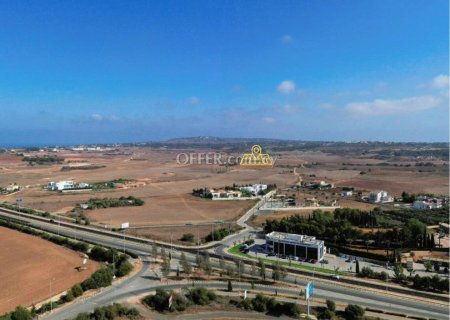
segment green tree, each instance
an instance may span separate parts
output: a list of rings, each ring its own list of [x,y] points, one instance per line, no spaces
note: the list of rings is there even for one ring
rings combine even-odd
[[[183,236],[179,239],[182,241],[189,242],[193,242],[194,240],[194,235],[191,233],[185,233],[187,234],[183,234]]]
[[[210,261],[210,257],[207,251],[201,260],[200,264],[200,268],[209,276],[212,272],[212,266]]]
[[[259,272],[262,279],[265,280],[266,278],[266,269],[264,261],[260,258],[258,260]]]
[[[232,292],[233,290],[232,284],[231,280],[228,280],[228,292]]]
[[[125,276],[131,272],[133,268],[132,264],[125,259],[126,260],[119,261],[119,262],[115,271],[116,271],[116,276],[119,277]]]
[[[185,274],[190,275],[192,272],[192,267],[190,263],[188,261],[184,253],[185,252],[182,252],[180,262],[182,269]]]
[[[326,300],[327,309],[333,312],[337,311],[336,310],[336,305],[334,301],[330,300]]]
[[[24,307],[20,305],[18,306],[17,306],[15,310],[11,315],[11,319],[14,320],[30,320],[32,319],[32,315],[30,311]]]
[[[244,265],[241,260],[238,260],[238,259],[233,262],[235,262],[236,272],[239,275],[237,276],[242,276],[244,272]]]
[[[349,304],[345,309],[345,319],[350,320],[362,320],[364,315],[364,309],[358,305],[353,304]]]
[[[153,243],[152,245],[152,249],[151,254],[155,262],[157,260],[158,256],[158,249],[156,243]]]
[[[65,296],[64,297],[64,301],[69,302],[74,300],[74,296],[71,290],[68,290]]]
[[[166,251],[164,247],[162,247],[160,253],[161,259],[164,260],[168,257],[167,256]]]
[[[280,280],[281,276],[281,270],[280,263],[278,262],[272,264],[272,279],[276,281]]]
[[[251,276],[256,276],[257,272],[257,268],[256,263],[257,262],[253,261],[251,263],[251,270],[250,272]]]
[[[82,295],[84,294],[82,293],[84,293],[82,288],[80,284],[76,284],[70,289],[74,297],[78,297]]]
[[[161,271],[164,277],[167,277],[170,273],[170,262],[166,259],[164,259],[161,265]]]
[[[219,259],[219,266],[221,270],[222,273],[225,273],[226,269],[226,266],[223,256]]]
[[[397,281],[401,282],[405,280],[404,269],[401,263],[396,263],[394,266],[393,270],[394,272],[394,277]]]
[[[432,261],[427,260],[426,262],[425,260],[424,266],[427,272],[431,272],[431,271],[433,267],[432,263],[430,262]]]

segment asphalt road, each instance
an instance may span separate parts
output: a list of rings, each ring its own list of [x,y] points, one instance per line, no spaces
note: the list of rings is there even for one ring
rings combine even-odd
[[[398,298],[388,292],[382,293],[347,287],[337,283],[315,279],[315,298],[331,299],[337,302],[348,303],[358,303],[364,306],[379,309],[389,310],[393,312],[402,313],[429,318],[442,319],[448,319],[448,306],[429,303],[418,300]],[[92,310],[97,306],[123,300],[135,295],[149,291],[153,282],[153,289],[155,280],[144,273],[148,271],[148,264],[144,269],[136,276],[118,285],[107,288],[101,293],[90,299],[84,302],[78,302],[73,305],[75,312],[85,312],[82,310]],[[151,246],[147,244],[143,244],[86,232],[35,220],[24,217],[20,218],[26,220],[30,225],[40,227],[54,233],[64,235],[70,237],[120,249],[125,248],[142,255],[147,255],[151,253]],[[284,281],[294,283],[295,280],[298,284],[304,285],[309,279],[301,276],[289,275]],[[50,317],[63,313],[57,319],[65,319],[70,318],[71,313],[63,308],[55,311]],[[188,260],[194,261],[196,255],[187,253]],[[217,259],[211,259],[213,266],[218,267],[219,263]],[[174,259],[178,258],[180,252],[174,251],[173,256]],[[245,267],[245,273],[251,272],[249,267]],[[267,273],[267,278],[270,279],[270,271],[268,268]],[[108,296],[103,299],[104,293]],[[150,282],[144,280],[149,278]],[[2,211],[1,215],[6,215]],[[12,214],[11,218],[16,218]],[[78,306],[82,305],[86,307]]]

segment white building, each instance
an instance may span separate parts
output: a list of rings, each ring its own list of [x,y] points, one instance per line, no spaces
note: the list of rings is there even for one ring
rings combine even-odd
[[[11,184],[7,186],[6,189],[7,192],[13,192],[18,191],[20,190],[20,186],[16,184]]]
[[[74,181],[68,180],[69,181],[50,182],[48,183],[47,188],[49,190],[56,191],[60,191],[68,189],[72,189],[75,188],[75,184]]]
[[[441,199],[433,198],[432,199],[422,200],[418,200],[413,203],[412,208],[420,210],[433,209],[443,208],[442,207],[442,201]]]
[[[389,196],[387,192],[385,191],[377,191],[369,194],[368,201],[371,203],[382,203],[393,202],[393,197]]]
[[[267,189],[267,185],[265,184],[253,184],[252,186],[248,186],[242,187],[239,189],[242,191],[247,191],[252,193],[256,195],[260,194],[258,193]]]
[[[351,195],[353,194],[351,190],[344,190],[340,192],[341,197],[353,196]]]
[[[312,236],[293,234],[274,231],[266,235],[266,246],[269,251],[279,255],[292,256],[308,260],[313,259],[319,261],[323,259],[326,248],[323,240],[318,240]]]

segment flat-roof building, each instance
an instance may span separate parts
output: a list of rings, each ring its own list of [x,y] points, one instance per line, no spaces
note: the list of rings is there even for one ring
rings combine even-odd
[[[312,236],[294,234],[278,232],[274,231],[266,235],[266,246],[269,251],[278,254],[278,255],[293,256],[304,259],[314,259],[319,261],[323,259],[326,248],[323,240],[318,240]]]

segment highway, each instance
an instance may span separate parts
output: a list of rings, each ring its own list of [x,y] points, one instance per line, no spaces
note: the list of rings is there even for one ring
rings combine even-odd
[[[82,312],[92,312],[95,307],[111,304],[115,302],[125,301],[133,297],[140,296],[152,293],[158,288],[162,288],[168,290],[192,287],[192,283],[177,284],[166,284],[158,280],[159,274],[158,270],[152,270],[151,265],[148,260],[144,258],[143,268],[134,276],[120,283],[104,289],[99,293],[89,299],[81,300],[69,305],[59,308],[43,318],[50,320],[60,320],[73,318],[78,314]],[[354,295],[344,292],[339,293],[321,289],[315,287],[314,298],[311,305],[315,305],[319,300],[322,302],[327,299],[331,299],[343,304],[354,303],[375,309],[399,313],[404,313],[426,318],[442,319],[448,319],[446,307],[438,308],[431,306],[425,309],[419,304],[413,301],[404,301],[400,304],[388,297],[379,296],[378,300],[374,301],[371,296],[359,295]],[[243,292],[243,290],[248,290],[252,292],[261,292],[274,294],[276,288],[279,295],[280,294],[299,296],[297,302],[304,305],[305,301],[299,294],[299,289],[293,288],[278,288],[256,284],[254,290],[249,283],[239,283],[233,282],[233,287],[235,292]],[[195,286],[199,286],[218,289],[227,289],[227,282],[209,281],[202,281],[200,282],[195,282]]]
[[[341,283],[315,278],[316,298],[324,297],[343,303],[359,303],[363,306],[388,310],[394,312],[438,319],[448,319],[448,306],[443,302],[437,302],[433,303],[414,298],[399,297],[389,292],[383,292],[350,286]],[[116,248],[121,249],[125,248],[146,257],[151,253],[151,245],[146,243],[140,243],[100,234],[79,230],[52,223],[37,220],[23,215],[19,216],[1,211],[0,215],[25,222],[31,226],[37,227],[54,233],[63,235],[73,238]],[[136,294],[140,290],[151,290],[157,280],[145,274],[148,263],[146,263],[144,270],[131,279],[118,285],[107,288],[101,293],[86,301],[73,304],[77,311],[84,309],[77,305],[85,305],[90,311],[96,306],[102,305],[102,300],[103,294],[108,294],[108,298],[104,300],[105,304],[123,300]],[[305,285],[310,278],[301,275],[289,274],[285,281],[292,284],[296,282],[300,285]],[[191,261],[195,260],[196,249],[186,250],[186,257]],[[173,251],[173,263],[180,257],[181,251],[178,249]],[[212,257],[211,262],[214,267],[219,267],[219,260]],[[250,273],[250,266],[245,266],[245,273]],[[271,277],[269,268],[267,268],[267,279]],[[51,316],[55,316],[62,311],[56,310]],[[68,318],[64,310],[64,315],[64,319]],[[136,278],[136,282],[127,282],[132,280]]]

